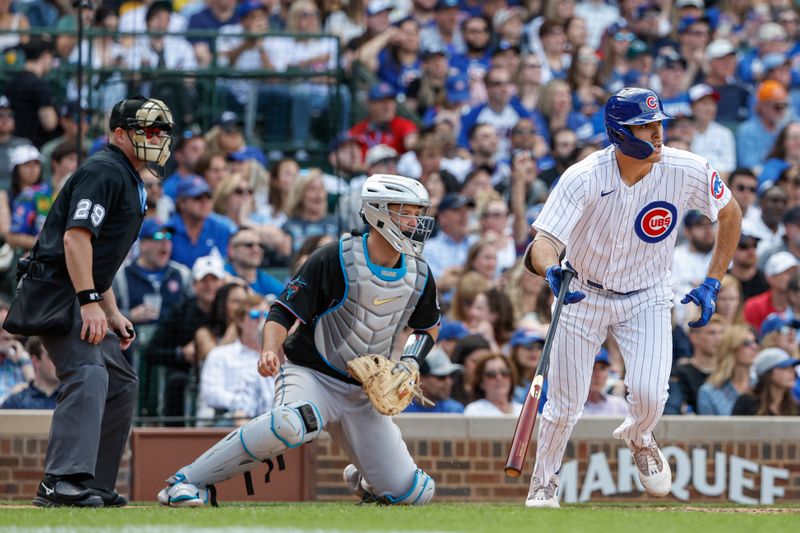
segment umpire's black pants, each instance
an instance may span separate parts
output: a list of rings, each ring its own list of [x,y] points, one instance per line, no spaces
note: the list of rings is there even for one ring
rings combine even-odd
[[[57,476],[76,475],[87,477],[86,486],[108,490],[114,489],[121,459],[129,434],[138,388],[138,378],[120,349],[118,336],[111,330],[98,346],[80,339],[81,323],[79,306],[76,301],[74,312],[75,318],[71,331],[63,335],[42,336],[43,343],[55,365],[62,387],[53,416],[45,464],[45,474]]]

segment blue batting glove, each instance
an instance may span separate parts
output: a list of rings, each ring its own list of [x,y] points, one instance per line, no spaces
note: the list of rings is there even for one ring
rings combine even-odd
[[[699,328],[706,325],[715,311],[717,297],[720,290],[720,281],[714,278],[707,277],[702,284],[690,291],[681,301],[682,305],[691,302],[698,306],[702,309],[700,318],[698,320],[688,323],[690,328]]]
[[[562,276],[562,267],[555,265],[547,269],[545,276],[551,290],[556,298],[558,298],[561,286]],[[585,293],[578,291],[567,292],[564,300],[565,304],[571,304],[579,302],[585,298]]]

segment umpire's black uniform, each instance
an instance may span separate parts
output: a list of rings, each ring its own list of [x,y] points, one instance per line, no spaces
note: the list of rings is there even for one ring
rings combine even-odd
[[[94,345],[80,338],[82,324],[79,303],[75,298],[72,329],[67,334],[42,335],[43,342],[56,368],[63,387],[53,417],[45,465],[46,476],[82,482],[89,487],[113,494],[121,458],[129,433],[138,387],[138,378],[121,351],[118,336],[110,330],[101,343]],[[96,291],[102,293],[109,289],[113,278],[136,239],[144,217],[146,196],[141,178],[124,153],[117,146],[109,145],[105,149],[87,160],[68,180],[52,206],[32,254],[32,260],[55,271],[69,283],[63,240],[65,232],[72,228],[84,228],[92,233],[93,261],[93,278]],[[54,487],[39,487],[46,492]]]

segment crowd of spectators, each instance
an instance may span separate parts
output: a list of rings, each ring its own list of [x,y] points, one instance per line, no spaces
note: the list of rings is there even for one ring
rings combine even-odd
[[[11,297],[14,259],[30,250],[55,195],[83,156],[103,148],[104,113],[131,90],[165,100],[174,109],[178,126],[165,180],[145,172],[148,212],[138,242],[113,284],[120,308],[136,325],[143,414],[172,416],[216,414],[222,424],[263,411],[271,400],[272,382],[253,378],[258,328],[269,305],[309,254],[351,230],[364,230],[359,213],[361,184],[372,173],[397,173],[420,180],[429,192],[437,226],[423,253],[437,281],[443,313],[441,336],[422,370],[422,388],[435,406],[414,405],[408,410],[489,415],[518,413],[539,358],[549,322],[552,296],[544,280],[526,272],[519,259],[531,237],[530,225],[565,168],[607,145],[602,112],[607,97],[624,86],[646,86],[660,93],[667,113],[666,144],[702,155],[719,172],[744,212],[742,237],[719,296],[717,313],[707,328],[689,330],[694,311],[677,302],[704,279],[715,240],[715,224],[695,211],[684,216],[672,265],[674,366],[666,414],[797,414],[800,389],[796,371],[800,337],[800,55],[798,10],[790,0],[486,0],[247,0],[105,1],[76,14],[43,0],[0,2],[0,30],[55,27],[56,39],[4,33],[0,48],[17,52],[19,68],[6,75],[0,104],[0,270],[5,269],[4,293]],[[40,342],[0,337],[0,400],[24,394],[23,403],[52,400],[56,386]],[[585,414],[625,414],[625,366],[612,335],[597,355]],[[193,78],[143,76],[134,82],[123,73],[153,69],[191,72],[215,66],[246,72],[305,73],[298,80],[221,77],[215,84],[226,108],[205,131],[199,118],[208,102]],[[327,114],[339,117],[326,159],[311,164],[306,148],[315,118]],[[79,95],[74,78],[61,87],[51,83],[53,70],[77,62],[80,46],[84,60],[101,71],[85,80],[97,90]],[[79,15],[88,27],[111,30],[80,44],[73,33]],[[359,68],[375,77],[368,87],[339,83],[333,69],[350,81]],[[269,147],[272,139],[289,140],[294,148],[277,153]],[[354,117],[355,103],[363,103],[367,114]],[[207,29],[201,37],[179,33]],[[400,115],[401,104],[413,119]]]

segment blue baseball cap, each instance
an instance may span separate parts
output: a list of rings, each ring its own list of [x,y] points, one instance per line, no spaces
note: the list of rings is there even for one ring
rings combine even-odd
[[[601,363],[606,365],[610,365],[608,352],[605,348],[601,348],[595,357],[594,364]]]
[[[174,230],[173,228],[160,222],[156,219],[152,218],[148,218],[143,221],[139,235],[139,239],[170,240],[171,235]]]
[[[461,321],[442,321],[442,322],[437,339],[438,341],[453,340],[457,340],[462,338],[469,334],[469,331]]]
[[[689,210],[684,216],[683,222],[685,227],[690,227],[709,219],[698,210]]]
[[[467,75],[459,74],[447,78],[445,87],[447,100],[452,103],[465,103],[469,101],[470,93],[469,79]]]
[[[230,161],[242,162],[247,161],[252,159],[257,161],[265,167],[267,166],[267,158],[261,150],[253,146],[245,146],[227,156]]]
[[[266,13],[268,13],[268,10],[265,4],[264,4],[259,0],[245,0],[239,4],[236,9],[236,13],[239,18],[243,18],[253,12],[257,10],[262,10]]]
[[[396,90],[390,84],[385,82],[381,82],[374,85],[369,89],[368,96],[368,100],[379,100],[391,98],[396,98],[397,94]]]
[[[196,175],[181,180],[178,184],[176,190],[176,196],[178,199],[185,198],[197,198],[204,195],[212,195],[212,189],[204,179]]]
[[[538,332],[522,329],[517,329],[512,335],[510,342],[510,346],[512,347],[524,346],[529,347],[538,342],[544,342],[545,339]]]
[[[439,0],[436,2],[435,9],[436,11],[454,8],[458,9],[459,5],[459,0]]]
[[[763,339],[766,335],[779,330],[785,327],[789,327],[795,329],[800,329],[800,322],[796,319],[790,319],[776,313],[771,313],[762,323],[759,332],[759,339]]]
[[[475,205],[473,200],[457,193],[447,193],[442,199],[438,207],[438,213],[451,209],[458,209],[465,206],[474,207]]]

